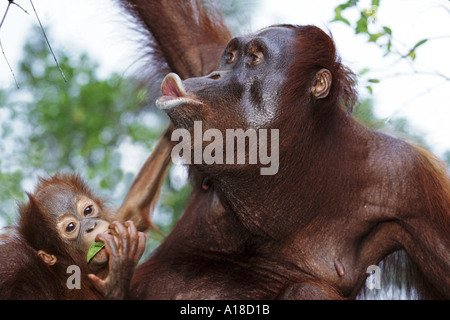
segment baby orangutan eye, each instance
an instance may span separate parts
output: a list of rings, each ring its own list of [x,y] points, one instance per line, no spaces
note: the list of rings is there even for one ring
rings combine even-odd
[[[65,231],[68,232],[73,232],[75,230],[76,226],[76,224],[72,222],[70,223],[66,226],[66,227]]]
[[[93,213],[93,206],[91,205],[87,207],[84,209],[84,216],[87,216]]]

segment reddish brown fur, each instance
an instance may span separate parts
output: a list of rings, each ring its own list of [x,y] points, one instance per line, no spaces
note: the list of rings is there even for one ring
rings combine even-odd
[[[65,293],[62,285],[65,280],[61,277],[49,272],[49,269],[45,267],[33,248],[26,243],[21,235],[16,230],[0,243],[0,261],[2,261],[0,268],[0,299],[57,299],[68,298]]]
[[[125,9],[133,15],[142,27],[141,31],[146,32],[149,39],[146,50],[150,49],[151,56],[157,60],[156,69],[161,73],[161,63],[167,63],[169,70],[178,73],[183,79],[191,77],[204,75],[214,70],[217,60],[225,46],[231,38],[231,34],[225,26],[218,11],[210,4],[210,10],[206,9],[201,0],[177,1],[161,1],[155,2],[143,0],[120,1]]]
[[[429,155],[403,142],[369,130],[356,122],[343,109],[350,111],[356,100],[354,75],[340,63],[333,41],[326,33],[313,26],[284,26],[297,31],[289,64],[278,122],[271,126],[280,129],[280,174],[263,178],[216,172],[209,189],[201,191],[201,184],[195,187],[190,205],[172,233],[149,261],[141,267],[135,278],[135,288],[141,297],[154,298],[184,297],[269,298],[324,298],[355,297],[363,285],[367,265],[377,263],[390,253],[403,248],[415,263],[437,297],[449,297],[449,189],[448,175]],[[309,90],[314,83],[315,73],[324,67],[332,73],[332,89],[325,99],[315,99]],[[193,68],[195,74],[205,74],[205,69],[199,67],[196,56],[186,55],[183,63],[191,66],[182,68],[173,64],[172,70],[185,77],[184,68]],[[137,5],[132,9],[141,13],[140,18],[150,24],[145,7],[156,9],[155,2],[126,1]],[[192,26],[200,38],[207,39],[209,32],[185,15],[183,26]],[[169,35],[153,32],[159,44],[184,34],[179,28]],[[181,41],[171,44],[176,51],[189,52],[188,44]],[[166,50],[165,59],[172,60],[177,57]],[[185,5],[174,2],[172,10]],[[163,9],[164,20],[171,16]],[[156,23],[148,30],[158,29]],[[339,261],[337,271],[334,261]]]
[[[298,33],[291,54],[293,59],[287,71],[286,87],[284,92],[282,105],[295,105],[299,103],[307,104],[311,101],[298,101],[300,97],[308,97],[310,88],[312,87],[315,74],[322,68],[328,69],[332,75],[332,88],[327,98],[322,100],[317,100],[315,108],[319,108],[324,112],[329,108],[340,105],[350,111],[351,111],[357,100],[356,83],[355,76],[352,71],[342,64],[337,52],[332,38],[320,29],[314,26],[296,26],[280,25],[292,28]]]

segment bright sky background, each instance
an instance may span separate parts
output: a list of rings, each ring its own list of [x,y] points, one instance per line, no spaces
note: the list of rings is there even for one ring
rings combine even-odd
[[[353,31],[342,23],[328,23],[334,16],[333,7],[345,1],[329,0],[312,1],[308,0],[263,0],[261,5],[252,12],[249,25],[244,28],[250,32],[271,24],[280,23],[313,24],[331,31],[336,42],[344,63],[357,72],[367,67],[376,70],[371,76],[383,80],[380,84],[374,84],[374,99],[377,116],[385,118],[406,117],[415,130],[423,136],[432,150],[440,156],[450,148],[450,82],[436,76],[411,74],[407,62],[389,58],[383,58],[383,52],[375,45],[367,43],[365,36],[356,36]],[[51,30],[50,41],[54,49],[61,49],[78,53],[85,51],[100,63],[102,75],[107,76],[112,70],[127,76],[137,71],[134,63],[140,56],[137,40],[140,36],[125,24],[126,16],[115,4],[115,0],[33,0],[43,24]],[[398,40],[405,51],[423,38],[440,38],[428,42],[417,50],[417,59],[414,65],[417,69],[431,73],[438,71],[450,78],[450,0],[382,0],[378,14],[379,22],[390,27],[393,31],[394,38]],[[13,69],[18,70],[17,64],[21,58],[21,49],[32,25],[37,24],[29,0],[14,0],[30,12],[29,17],[16,7],[12,6],[0,33],[0,37],[4,49]],[[0,88],[15,87],[14,81],[3,57],[0,55]],[[7,0],[0,0],[0,13],[2,16],[7,4]],[[366,90],[360,89],[361,95],[367,94]],[[393,75],[408,72],[406,76]],[[361,3],[371,3],[367,0],[361,0]]]

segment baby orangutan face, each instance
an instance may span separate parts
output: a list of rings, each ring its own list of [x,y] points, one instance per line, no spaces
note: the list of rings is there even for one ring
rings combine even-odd
[[[29,202],[21,206],[20,213],[19,229],[26,242],[34,249],[41,260],[56,273],[55,276],[62,276],[65,284],[67,266],[77,265],[100,293],[106,298],[119,299],[127,295],[133,273],[136,265],[145,250],[145,236],[142,232],[138,232],[133,222],[112,221],[115,217],[112,211],[106,208],[103,201],[92,193],[85,182],[77,175],[57,174],[49,179],[41,179],[34,194],[28,194]],[[94,250],[89,250],[95,242]]]
[[[75,191],[69,187],[63,188],[58,185],[50,185],[40,190],[36,195],[36,198],[49,216],[56,223],[56,230],[60,238],[66,246],[72,256],[79,257],[81,262],[83,257],[85,260],[90,247],[95,240],[98,234],[105,233],[110,233],[108,215],[99,201],[81,193]],[[89,263],[91,266],[97,266],[105,264],[109,259],[104,250],[100,250]],[[56,263],[57,257],[43,250],[39,250],[38,254],[44,262],[50,265]]]
[[[80,252],[80,255],[86,256],[90,247],[95,240],[97,235],[101,233],[109,233],[110,231],[109,227],[110,223],[109,221],[103,219],[103,212],[94,200],[84,196],[80,196],[75,202],[72,213],[65,212],[58,216],[57,223],[57,230],[62,240]],[[108,260],[108,256],[105,254],[105,250],[100,250],[93,258],[90,262],[90,264],[103,264]]]

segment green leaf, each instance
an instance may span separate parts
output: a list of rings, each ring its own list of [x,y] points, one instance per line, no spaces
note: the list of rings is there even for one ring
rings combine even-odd
[[[420,46],[427,42],[428,40],[429,39],[424,39],[416,43],[406,56],[406,57],[410,57],[413,60],[415,60],[416,56],[416,49]]]
[[[378,83],[381,81],[377,79],[369,79],[368,82],[371,83]]]
[[[334,22],[339,21],[343,22],[349,26],[351,25],[349,21],[341,15],[343,14],[341,13],[344,8],[342,5],[335,8],[335,16],[333,20],[330,22]]]
[[[103,242],[100,242],[94,241],[90,248],[89,248],[87,256],[87,263],[89,263],[98,252],[105,246]]]
[[[424,39],[415,44],[415,46],[410,50],[413,51],[418,48],[418,47],[422,45],[428,41],[428,39]]]
[[[369,68],[365,68],[363,69],[359,72],[360,77],[361,76],[362,76],[371,70]]]
[[[416,56],[416,54],[414,50],[412,50],[408,53],[407,57],[409,57],[413,60],[415,60]]]
[[[380,37],[384,35],[383,33],[377,33],[375,34],[369,34],[369,38],[368,42],[377,42],[377,41]]]
[[[392,29],[386,26],[384,26],[383,29],[385,32],[387,34],[391,36],[392,36]]]
[[[391,52],[392,43],[391,39],[389,39],[386,49],[387,50],[386,55]]]
[[[365,16],[362,12],[360,18],[357,22],[355,30],[356,32],[356,34],[363,33],[368,33],[368,21],[367,16]]]

